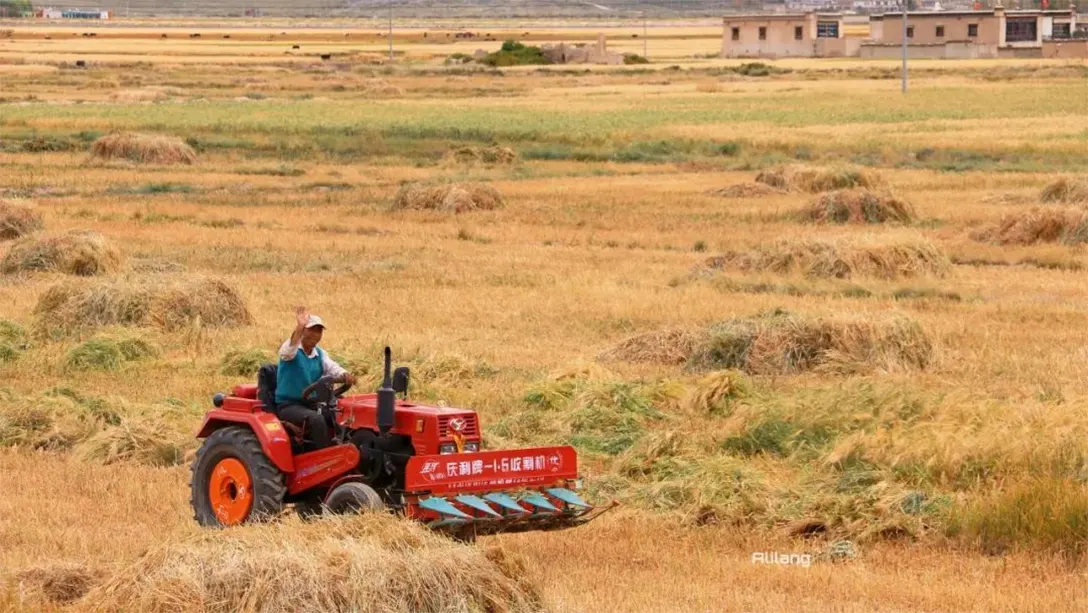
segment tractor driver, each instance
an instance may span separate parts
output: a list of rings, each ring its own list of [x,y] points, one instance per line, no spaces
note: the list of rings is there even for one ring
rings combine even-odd
[[[295,311],[297,324],[289,339],[280,347],[275,398],[278,417],[282,420],[305,428],[308,437],[318,449],[332,446],[332,439],[328,427],[321,414],[302,399],[302,392],[323,376],[333,376],[338,383],[355,384],[355,378],[332,359],[318,345],[322,337],[325,326],[320,317],[308,313],[305,307],[297,307]]]

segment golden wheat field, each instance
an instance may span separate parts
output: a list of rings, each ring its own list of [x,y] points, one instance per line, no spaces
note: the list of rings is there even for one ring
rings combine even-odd
[[[401,36],[389,63],[379,29],[163,28],[145,21],[137,28],[1,27],[0,39],[0,612],[416,612],[1081,611],[1088,602],[1088,65],[1048,60],[914,62],[909,94],[900,94],[897,62],[842,60],[727,61],[711,58],[721,43],[715,27],[658,27],[648,43],[651,64],[492,67],[447,56],[499,50],[504,39],[593,41],[596,30],[497,30],[481,40],[452,39],[441,26]],[[328,322],[323,347],[373,389],[384,345],[413,370],[415,398],[478,410],[490,448],[570,443],[577,449],[591,502],[620,506],[587,526],[567,531],[488,536],[466,546],[391,517],[297,520],[216,531],[198,528],[189,506],[189,464],[200,442],[193,437],[213,394],[248,381],[291,331],[297,304]],[[641,28],[630,24],[611,47],[642,54]],[[756,563],[752,554],[806,554],[793,565]]]

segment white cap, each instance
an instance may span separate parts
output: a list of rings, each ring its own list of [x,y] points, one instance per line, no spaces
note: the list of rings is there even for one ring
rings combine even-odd
[[[323,321],[319,316],[313,315],[309,315],[305,328],[307,329],[320,326],[320,327],[324,328],[326,327]]]

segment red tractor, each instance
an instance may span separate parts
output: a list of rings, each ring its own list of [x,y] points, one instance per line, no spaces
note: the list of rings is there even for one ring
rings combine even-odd
[[[305,515],[326,511],[336,513],[390,509],[461,538],[474,538],[477,534],[572,527],[588,522],[599,513],[575,492],[580,486],[576,453],[570,446],[482,451],[478,416],[474,411],[421,405],[407,401],[409,370],[401,367],[391,374],[391,352],[385,348],[384,381],[376,393],[344,397],[349,385],[333,390],[333,382],[325,377],[304,391],[303,397],[324,414],[334,433],[334,446],[312,451],[305,432],[265,409],[274,405],[275,366],[263,366],[257,384],[237,385],[227,397],[217,393],[197,437],[205,439],[192,465],[191,501],[196,521],[205,526],[229,526],[276,517],[288,503]]]

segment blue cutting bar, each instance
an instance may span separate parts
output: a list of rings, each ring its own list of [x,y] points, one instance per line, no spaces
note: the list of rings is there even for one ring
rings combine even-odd
[[[473,495],[461,495],[456,497],[457,501],[468,506],[496,517],[501,517],[501,515],[494,510],[482,499]]]
[[[569,505],[585,508],[592,508],[589,504],[582,499],[573,491],[563,488],[554,488],[546,490],[549,494],[563,501]]]
[[[517,503],[518,502],[511,497],[502,493],[492,493],[484,496],[485,499],[500,506],[501,507],[514,512],[521,513],[528,513],[528,511]]]
[[[444,520],[431,522],[428,526],[433,529],[442,528],[449,526],[462,526],[471,523],[471,520],[463,519],[448,519]]]
[[[548,510],[557,512],[560,510],[552,504],[549,500],[542,495],[536,492],[527,492],[521,499],[537,507]]]
[[[418,502],[421,507],[444,514],[463,519],[471,519],[471,517],[455,507],[445,499],[437,497],[432,497]]]

